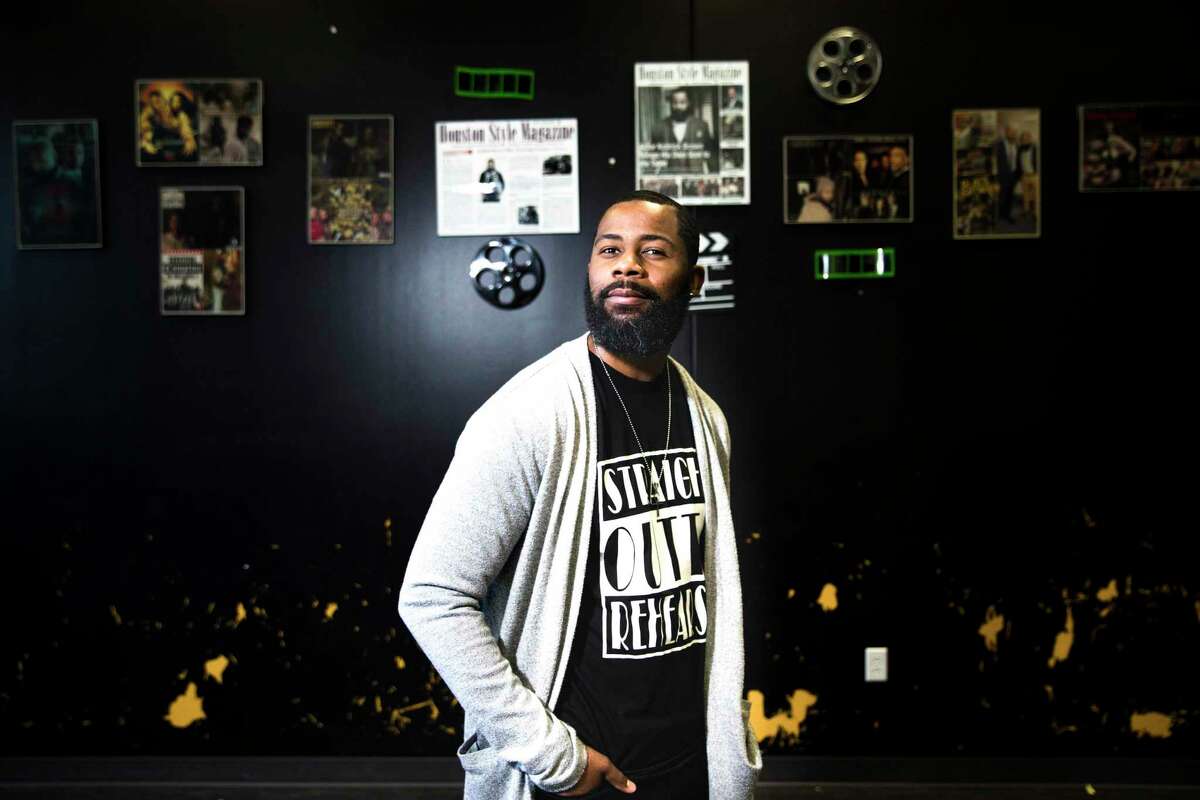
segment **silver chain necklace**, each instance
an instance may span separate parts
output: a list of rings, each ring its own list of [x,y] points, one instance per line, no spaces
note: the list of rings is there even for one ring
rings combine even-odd
[[[600,362],[611,387],[618,399],[624,412],[636,443],[650,482],[651,501],[658,505],[663,499],[660,483],[654,472],[650,467],[645,451],[627,408],[603,359],[597,355],[589,337],[590,349]],[[667,430],[664,450],[669,449],[671,428],[672,401],[670,371],[670,361],[669,356],[666,364],[668,399]]]

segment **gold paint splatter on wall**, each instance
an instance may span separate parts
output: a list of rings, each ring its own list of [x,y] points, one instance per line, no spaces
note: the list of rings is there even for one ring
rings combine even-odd
[[[1003,615],[997,613],[994,606],[989,606],[985,613],[985,621],[978,630],[979,635],[983,637],[985,645],[988,651],[994,653],[998,652],[998,639],[1000,632],[1004,630],[1005,620]]]
[[[430,722],[438,719],[440,715],[440,711],[432,698],[400,708],[391,710],[389,721],[392,725],[403,727],[411,722],[411,718],[407,716],[408,713],[426,707],[430,708],[429,717]]]
[[[396,668],[402,670],[406,668],[406,662],[404,658],[396,655],[395,660]]]
[[[1114,577],[1105,588],[1099,590],[1096,594],[1096,599],[1102,602],[1108,603],[1114,601],[1119,595],[1119,590],[1117,581]]]
[[[167,714],[164,718],[173,726],[177,728],[186,728],[198,720],[206,718],[203,708],[203,700],[197,694],[197,687],[195,683],[189,681],[184,694],[180,695],[171,703]]]
[[[122,619],[118,611],[114,605],[110,605],[109,608],[110,613],[116,625],[122,625]]]
[[[761,742],[769,738],[775,737],[786,742],[792,742],[798,739],[801,726],[807,716],[809,709],[818,702],[817,696],[803,689],[797,689],[788,697],[789,710],[776,712],[769,718],[765,716],[765,704],[763,692],[751,689],[746,696],[750,704],[749,721],[757,740]]]
[[[1131,731],[1139,738],[1147,736],[1154,738],[1170,738],[1171,730],[1173,723],[1173,717],[1159,712],[1135,713],[1131,714],[1130,725]]]
[[[830,583],[826,583],[823,587],[819,596],[817,602],[826,613],[836,610],[838,606],[837,587]]]
[[[1052,655],[1048,661],[1048,667],[1052,668],[1058,663],[1065,661],[1069,656],[1074,640],[1074,623],[1072,610],[1068,604],[1066,615],[1065,630],[1057,634]]]
[[[796,590],[793,588],[789,588],[787,591],[787,599],[793,599],[796,595]],[[1200,608],[1200,603],[1198,603],[1198,608]]]
[[[220,655],[215,658],[205,661],[205,673],[207,677],[210,677],[219,684],[223,683],[223,674],[231,662],[225,655]]]
[[[1047,684],[1042,687],[1046,693],[1048,702],[1054,702],[1054,689],[1052,685]]]
[[[236,627],[247,618],[247,615],[245,607],[243,603],[239,602],[236,607],[234,625]]]
[[[324,612],[324,620],[328,621],[335,615],[338,609],[338,604],[335,602],[328,602]]]

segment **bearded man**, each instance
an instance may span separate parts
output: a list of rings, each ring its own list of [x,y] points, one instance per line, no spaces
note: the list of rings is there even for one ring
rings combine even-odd
[[[610,205],[598,224],[584,283],[586,334],[566,342],[515,375],[470,418],[415,543],[399,597],[400,615],[465,711],[464,741],[457,751],[466,775],[464,798],[525,798],[619,796],[734,799],[750,798],[762,763],[743,697],[744,652],[738,559],[729,496],[729,432],[722,410],[667,353],[703,280],[696,223],[688,210],[662,194],[638,190]]]
[[[661,173],[716,173],[717,155],[715,142],[708,124],[693,112],[691,95],[687,89],[681,87],[668,92],[669,114],[656,123],[651,130],[650,143],[655,146],[664,164]]]

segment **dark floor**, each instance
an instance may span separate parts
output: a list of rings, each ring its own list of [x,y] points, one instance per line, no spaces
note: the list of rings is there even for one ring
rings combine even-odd
[[[109,785],[71,786],[43,784],[20,786],[0,786],[0,797],[51,800],[282,800],[379,800],[383,798],[402,798],[406,800],[458,800],[462,796],[460,787],[450,785],[392,784],[327,784],[323,785],[278,783],[253,785],[118,783]],[[910,784],[864,783],[812,784],[763,782],[755,793],[758,800],[783,800],[793,798],[811,798],[815,800],[1019,800],[1086,800],[1089,796],[1107,800],[1181,800],[1200,797],[1200,787],[1124,785],[1048,784]]]
[[[126,758],[118,757],[0,758],[0,797],[24,800],[401,800],[459,800],[462,796],[462,770],[455,758]],[[1085,800],[1167,800],[1200,799],[1200,758],[1176,759],[1002,759],[800,758],[779,757],[768,760],[756,793],[758,800],[812,799],[825,800]]]

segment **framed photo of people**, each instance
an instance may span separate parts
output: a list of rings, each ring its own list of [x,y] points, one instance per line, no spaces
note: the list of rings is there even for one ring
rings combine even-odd
[[[18,249],[73,249],[98,248],[102,245],[100,181],[98,161],[98,125],[96,119],[65,119],[61,120],[15,121],[13,125],[16,243]]]
[[[913,220],[913,185],[914,151],[913,136],[905,134],[862,135],[790,136],[783,138],[783,164],[784,222],[788,224],[852,223],[907,223]]]
[[[952,111],[953,182],[952,219],[954,239],[1038,238],[1041,232],[1041,201],[1040,180],[1042,165],[1040,133],[1040,110],[1035,108],[968,109]]]
[[[750,116],[749,61],[718,62],[635,63],[635,96],[636,188],[658,191],[688,205],[750,204]]]
[[[308,121],[308,243],[313,244],[390,244],[394,243],[393,117],[389,115],[312,115]]]
[[[261,166],[263,162],[263,85],[260,79],[141,79],[135,82],[135,150],[137,166]]]
[[[1079,191],[1084,192],[1155,191],[1194,191],[1200,189],[1200,104],[1126,104],[1122,105],[1083,105],[1079,107]]]
[[[245,313],[245,278],[244,191],[242,187],[226,186],[170,186],[159,189],[160,310],[163,315],[241,315]]]

